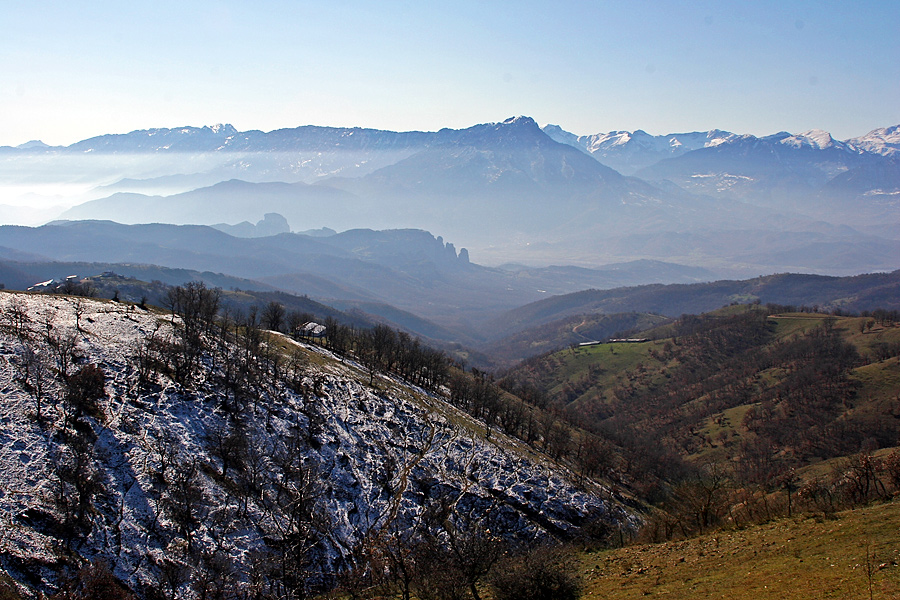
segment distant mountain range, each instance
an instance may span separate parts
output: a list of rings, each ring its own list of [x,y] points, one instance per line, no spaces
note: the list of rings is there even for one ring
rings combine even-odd
[[[543,127],[543,131],[554,140],[579,148],[621,173],[631,175],[662,160],[676,157],[701,149],[750,142],[757,140],[774,141],[788,148],[824,150],[835,148],[853,154],[869,153],[893,158],[900,153],[900,125],[874,130],[863,136],[849,139],[843,142],[834,140],[827,131],[813,130],[794,135],[784,132],[761,138],[750,135],[741,135],[717,129],[703,132],[675,133],[655,136],[638,129],[634,132],[618,131],[579,136],[564,130],[557,125],[550,124]]]
[[[815,305],[856,311],[898,307],[900,272],[841,278],[807,275],[779,275],[741,281],[712,281],[717,275],[705,269],[643,259],[594,269],[570,266],[534,267],[513,264],[489,268],[470,261],[466,252],[422,230],[350,230],[340,233],[316,232],[312,235],[285,233],[262,237],[237,237],[207,226],[125,225],[107,221],[75,221],[38,227],[0,226],[0,282],[10,289],[26,289],[44,280],[114,274],[173,285],[196,280],[231,291],[246,290],[231,301],[240,307],[274,300],[303,311],[329,316],[343,312],[342,321],[365,325],[380,322],[410,332],[438,346],[461,352],[463,347],[481,354],[467,354],[469,364],[486,365],[509,362],[574,341],[582,341],[648,323],[647,313],[668,316],[701,312],[734,302],[755,301]],[[130,300],[161,298],[156,290],[104,275],[102,283],[107,298],[117,290]]]
[[[396,132],[364,128],[341,128],[310,125],[264,132],[256,130],[241,132],[229,124],[199,127],[159,128],[135,131],[125,134],[108,134],[94,137],[66,146],[50,146],[36,139],[15,147],[0,146],[0,152],[8,154],[35,153],[108,153],[116,154],[228,152],[287,152],[333,150],[381,151],[386,150],[415,151],[431,145],[469,140],[497,127],[499,123],[487,123],[461,130],[443,129],[437,132]],[[719,130],[652,135],[642,131],[614,131],[581,136],[565,131],[559,125],[548,124],[541,130],[556,141],[578,147],[591,154],[608,157],[642,154],[659,154],[657,160],[674,157],[700,148],[713,147],[736,140],[756,137]],[[768,138],[790,138],[784,145],[796,147],[805,145],[821,149],[833,146],[849,147],[859,151],[888,156],[900,154],[900,125],[872,130],[867,134],[840,142],[833,139],[829,133],[821,130],[812,130],[795,135],[779,133]],[[502,122],[516,124],[531,121],[528,117],[515,117]],[[520,140],[509,138],[516,145]],[[649,164],[656,161],[640,160]]]
[[[153,265],[196,272],[184,280],[199,279],[218,286],[262,290],[280,290],[309,296],[346,310],[357,308],[404,326],[408,316],[398,317],[398,310],[411,313],[454,333],[442,335],[444,341],[478,342],[480,323],[504,311],[552,294],[566,293],[592,287],[614,287],[654,281],[680,282],[708,280],[713,273],[702,269],[645,261],[610,266],[605,269],[562,267],[531,268],[520,266],[490,268],[471,263],[465,250],[421,230],[351,230],[326,237],[286,233],[267,237],[239,238],[207,226],[123,225],[107,221],[72,221],[38,227],[0,226],[0,260],[10,261],[0,273],[7,287],[24,288],[44,279],[67,277],[79,262],[78,276],[95,275],[111,269],[119,274],[178,282],[152,271],[135,271],[135,265]]]
[[[615,131],[590,135],[578,136],[552,124],[544,126],[543,131],[554,140],[583,150],[601,162],[627,175],[632,175],[641,168],[650,166],[663,159],[675,157],[700,148],[716,146],[738,137],[733,133],[717,130],[653,136],[639,129],[633,132],[623,131]]]
[[[462,129],[403,133],[356,128],[301,127],[267,132],[240,132],[230,125],[147,130],[92,138],[66,147],[48,147],[37,142],[0,149],[0,189],[97,185],[79,197],[83,201],[58,215],[64,219],[110,220],[130,224],[155,222],[228,226],[262,222],[267,213],[279,213],[293,229],[420,229],[437,233],[468,249],[480,264],[580,265],[594,268],[611,263],[651,260],[710,268],[722,276],[743,277],[788,270],[840,275],[900,268],[900,131],[894,126],[840,142],[824,131],[756,137],[717,130],[655,136],[639,131],[576,136],[554,125],[541,128],[527,116]],[[14,214],[0,206],[0,218]]]

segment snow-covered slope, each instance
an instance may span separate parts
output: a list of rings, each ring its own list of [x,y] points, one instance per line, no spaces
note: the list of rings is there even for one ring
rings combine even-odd
[[[805,132],[789,136],[783,139],[778,143],[795,148],[801,148],[805,147],[817,150],[823,150],[833,148],[850,152],[858,152],[857,150],[846,143],[834,140],[830,133],[820,129],[814,129]]]
[[[633,526],[636,520],[599,485],[577,488],[562,470],[518,443],[494,432],[486,439],[473,419],[449,406],[440,397],[383,376],[372,387],[358,365],[284,337],[235,338],[228,344],[219,336],[197,355],[182,354],[169,317],[128,305],[84,299],[0,292],[0,551],[0,567],[23,585],[51,591],[62,568],[100,557],[112,566],[114,573],[141,596],[151,589],[173,589],[182,597],[200,596],[198,589],[213,574],[226,578],[231,590],[248,590],[254,585],[288,585],[287,560],[302,550],[302,577],[289,580],[304,587],[329,582],[334,572],[351,565],[364,545],[380,536],[405,536],[409,541],[437,509],[456,524],[456,535],[488,533],[495,538],[521,542],[573,535],[578,526],[596,520]],[[90,375],[105,375],[98,394]]]
[[[876,129],[863,136],[847,140],[848,143],[868,152],[893,157],[900,155],[900,125],[889,127]]]

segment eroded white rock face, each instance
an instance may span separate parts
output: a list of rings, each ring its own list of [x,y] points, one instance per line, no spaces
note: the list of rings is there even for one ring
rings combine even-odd
[[[189,564],[188,555],[221,557],[246,581],[251,567],[270,557],[293,524],[285,500],[289,491],[306,493],[315,509],[304,518],[316,522],[303,532],[319,565],[326,571],[340,568],[361,541],[381,531],[399,531],[421,526],[424,511],[442,503],[451,507],[455,520],[472,522],[494,535],[522,542],[548,536],[564,537],[592,519],[635,525],[635,520],[598,485],[587,491],[574,486],[563,471],[516,442],[494,433],[489,440],[474,432],[478,425],[438,397],[383,377],[373,389],[354,363],[342,362],[325,351],[283,339],[283,344],[297,346],[306,358],[302,373],[281,362],[282,380],[269,379],[239,391],[223,383],[227,366],[241,365],[242,349],[236,344],[205,353],[188,390],[158,372],[147,385],[140,385],[139,357],[151,351],[147,340],[164,345],[172,341],[172,323],[167,317],[117,303],[52,296],[1,293],[0,308],[0,552],[2,567],[22,582],[31,576],[52,584],[65,544],[83,558],[103,557],[114,566],[115,574],[138,590],[159,584],[161,566],[168,561]],[[75,361],[64,368],[71,377],[86,365],[98,365],[106,375],[105,394],[92,414],[76,414],[59,373],[59,340],[72,342]],[[66,474],[81,462],[83,472],[97,485],[88,511],[77,519],[77,487]],[[240,451],[229,455],[226,439],[237,431]],[[178,511],[179,502],[189,507],[188,517]],[[190,577],[179,585],[190,595]]]

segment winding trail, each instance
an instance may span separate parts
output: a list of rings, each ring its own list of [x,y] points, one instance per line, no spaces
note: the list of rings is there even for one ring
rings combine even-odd
[[[585,316],[582,320],[582,322],[572,328],[572,333],[586,341],[594,341],[579,333],[578,329],[586,325],[587,323],[587,319]]]

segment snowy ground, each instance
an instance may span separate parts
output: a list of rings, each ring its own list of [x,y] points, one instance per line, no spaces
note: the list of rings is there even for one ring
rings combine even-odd
[[[72,371],[86,364],[99,364],[108,378],[99,418],[87,418],[93,435],[92,463],[104,485],[90,516],[91,530],[72,550],[86,559],[101,555],[115,566],[115,574],[135,587],[158,584],[156,567],[186,542],[168,512],[162,508],[166,492],[160,492],[160,479],[173,478],[190,463],[197,466],[202,518],[190,537],[195,547],[225,555],[235,564],[244,564],[254,552],[261,552],[281,522],[263,501],[238,497],[220,474],[223,464],[209,449],[210,434],[227,429],[223,399],[228,393],[214,386],[209,375],[187,391],[163,376],[150,390],[140,388],[133,358],[148,335],[163,338],[172,334],[168,318],[129,305],[63,297],[0,292],[0,565],[17,579],[33,585],[51,580],[64,552],[55,524],[63,520],[55,496],[59,489],[53,458],[71,454],[60,432],[66,424],[61,380],[52,376],[55,354],[45,341],[49,330],[57,339],[74,336],[78,361]],[[574,487],[564,472],[496,433],[490,442],[474,432],[471,420],[436,397],[384,377],[372,388],[357,368],[319,349],[299,344],[310,359],[302,390],[268,385],[245,419],[249,444],[243,459],[264,474],[273,472],[274,454],[299,431],[308,444],[300,461],[315,473],[315,488],[328,521],[326,561],[337,565],[367,533],[415,522],[426,504],[439,495],[452,499],[461,514],[485,516],[493,530],[523,539],[562,534],[593,518],[633,524],[635,520],[598,485],[587,491]],[[35,397],[23,389],[22,376],[26,345],[43,356],[49,371],[42,402],[43,421],[37,422]],[[16,336],[16,327],[28,334]]]

